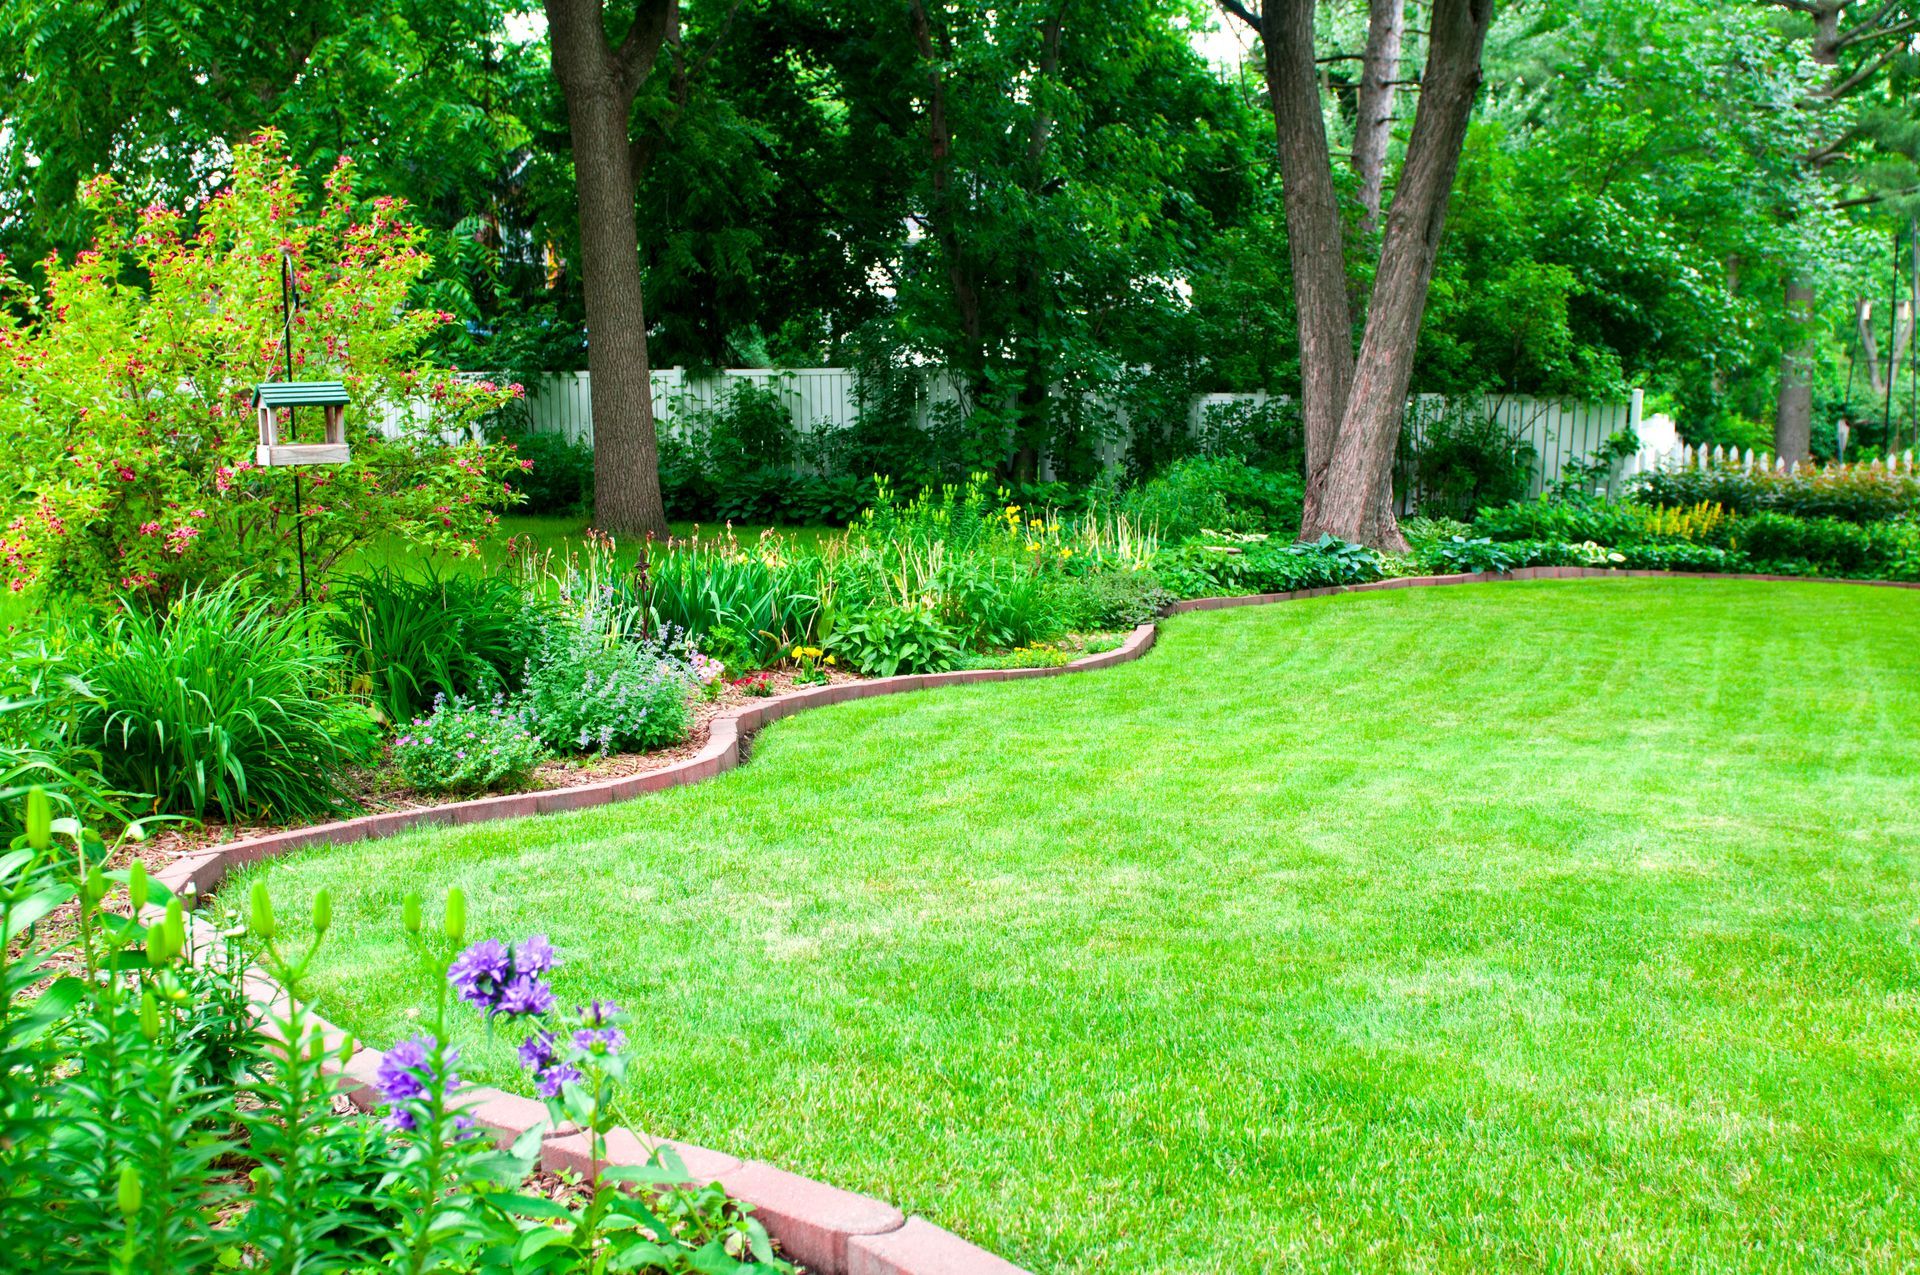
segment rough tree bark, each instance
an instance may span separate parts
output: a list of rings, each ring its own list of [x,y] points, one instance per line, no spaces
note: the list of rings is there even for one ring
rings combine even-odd
[[[1405,26],[1405,0],[1369,0],[1368,39],[1362,59],[1362,76],[1357,95],[1352,164],[1360,179],[1361,226],[1369,234],[1378,228],[1381,215],[1387,152],[1390,137]]]
[[[1352,320],[1346,292],[1343,228],[1334,188],[1313,55],[1314,0],[1270,0],[1257,14],[1242,0],[1216,0],[1222,9],[1260,31],[1276,126],[1302,354],[1302,393],[1308,460],[1303,540],[1327,534],[1384,548],[1405,548],[1392,513],[1392,471],[1415,349],[1454,176],[1479,83],[1481,51],[1492,16],[1493,0],[1435,0],[1420,100],[1400,181],[1390,210],[1358,358],[1352,353]]]
[[[1326,534],[1383,548],[1405,549],[1391,510],[1392,465],[1401,430],[1414,353],[1452,188],[1481,75],[1481,53],[1493,11],[1493,0],[1434,0],[1429,51],[1407,155],[1391,208],[1352,386],[1325,485],[1308,504],[1301,532],[1303,539]]]
[[[1274,115],[1290,261],[1301,349],[1302,403],[1307,485],[1310,496],[1323,485],[1353,376],[1353,319],[1349,301],[1344,255],[1344,227],[1332,175],[1313,45],[1314,3],[1310,0],[1270,0],[1258,17],[1236,5],[1229,9],[1261,31],[1265,74]]]
[[[1783,355],[1780,369],[1774,435],[1775,455],[1790,466],[1797,465],[1808,458],[1810,450],[1813,357],[1810,337],[1796,339]],[[1816,292],[1810,283],[1790,278],[1786,285],[1786,307],[1789,320],[1800,331],[1811,331]]]
[[[553,69],[565,97],[576,180],[594,431],[595,525],[605,533],[666,536],[668,532],[659,480],[657,443],[637,238],[634,153],[628,122],[636,93],[649,76],[664,45],[678,35],[678,0],[640,0],[628,32],[616,47],[607,40],[602,0],[545,0]]]

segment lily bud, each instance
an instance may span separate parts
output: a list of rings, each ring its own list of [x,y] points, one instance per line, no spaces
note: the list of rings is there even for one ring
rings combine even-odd
[[[447,899],[444,923],[444,931],[447,938],[455,942],[460,942],[464,937],[466,929],[466,902],[463,891],[457,886],[449,889]]]
[[[141,1034],[150,1042],[156,1040],[160,1032],[160,1025],[158,1001],[150,989],[142,995],[139,1011],[139,1019]]]
[[[138,1175],[131,1164],[122,1166],[119,1176],[117,1191],[117,1201],[119,1209],[124,1216],[130,1216],[139,1211],[142,1200],[142,1190]]]
[[[409,891],[403,898],[403,926],[408,934],[418,934],[422,928],[423,920],[423,902],[419,891]]]
[[[324,935],[331,926],[331,902],[330,891],[323,888],[316,892],[313,902],[313,928],[316,935]]]
[[[175,896],[167,902],[163,924],[163,930],[168,948],[168,958],[172,959],[186,950],[186,936],[182,902]]]
[[[51,845],[51,823],[52,815],[50,799],[44,790],[35,787],[28,792],[25,803],[26,829],[27,843],[33,850],[44,850]]]
[[[150,965],[157,968],[167,963],[170,958],[164,922],[148,925],[145,936],[145,951]]]
[[[250,890],[250,929],[255,935],[264,940],[270,941],[277,935],[277,927],[265,881],[256,880]]]
[[[101,868],[96,864],[88,869],[83,884],[83,891],[86,901],[91,904],[98,904],[105,896],[108,890],[108,884]]]
[[[129,865],[127,886],[130,900],[135,913],[146,906],[149,896],[149,882],[147,872],[143,862],[136,860]]]

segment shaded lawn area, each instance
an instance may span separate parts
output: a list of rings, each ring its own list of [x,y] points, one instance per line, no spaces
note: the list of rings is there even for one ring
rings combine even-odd
[[[1920,591],[1803,584],[1628,580],[1518,583],[1358,595],[1172,619],[1147,659],[1106,673],[863,701],[781,722],[758,737],[750,765],[715,782],[601,810],[318,851],[264,869],[285,917],[327,883],[337,900],[320,981],[322,1008],[381,1046],[413,1030],[431,992],[401,939],[402,892],[466,886],[478,935],[548,933],[564,952],[562,1003],[609,996],[637,1011],[631,1122],[880,1195],[1039,1271],[1905,1268],[1920,1262],[1920,653]],[[468,1031],[466,1075],[529,1092],[499,1040]]]

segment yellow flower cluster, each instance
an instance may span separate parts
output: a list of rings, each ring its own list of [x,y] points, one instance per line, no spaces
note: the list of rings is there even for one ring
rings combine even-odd
[[[791,651],[791,657],[796,660],[804,662],[819,660],[828,665],[836,665],[836,660],[834,656],[825,654],[822,648],[815,646],[794,646]]]

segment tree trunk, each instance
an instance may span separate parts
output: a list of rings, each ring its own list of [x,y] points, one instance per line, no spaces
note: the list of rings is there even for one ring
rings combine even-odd
[[[1415,349],[1454,178],[1480,80],[1481,51],[1492,16],[1493,0],[1434,0],[1427,66],[1405,163],[1391,209],[1351,389],[1324,484],[1318,492],[1310,490],[1301,533],[1303,540],[1327,534],[1380,548],[1405,550],[1391,509],[1393,459],[1402,426]]]
[[[1405,24],[1405,0],[1369,0],[1369,23],[1367,44],[1362,58],[1362,77],[1357,96],[1352,164],[1360,179],[1361,226],[1369,235],[1378,228],[1381,216],[1385,168],[1392,122]]]
[[[1775,455],[1792,467],[1808,458],[1810,452],[1813,352],[1811,328],[1815,301],[1815,292],[1812,282],[1791,277],[1786,286],[1786,306],[1789,319],[1795,329],[1794,344],[1782,355],[1774,430]]]
[[[657,0],[640,4],[632,30],[617,51],[608,46],[600,0],[546,0],[553,69],[566,99],[579,212],[594,442],[595,524],[603,533],[668,536],[659,478],[657,446],[638,249],[632,145],[628,125],[634,95],[649,73],[671,23],[677,27],[677,5]]]
[[[1301,353],[1303,422],[1305,439],[1307,486],[1310,497],[1325,480],[1353,374],[1353,319],[1348,297],[1344,255],[1344,229],[1332,176],[1313,47],[1314,0],[1268,0],[1261,22],[1265,74],[1273,109]]]

